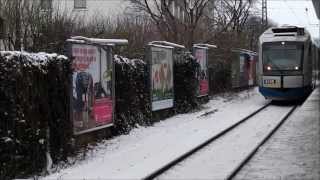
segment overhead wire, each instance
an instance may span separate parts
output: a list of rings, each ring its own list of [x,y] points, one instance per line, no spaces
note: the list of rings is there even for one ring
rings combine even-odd
[[[301,21],[300,17],[299,17],[287,2],[287,0],[283,0],[282,3],[283,1],[292,13],[297,19],[299,22],[299,24],[306,24],[302,22],[304,21]]]

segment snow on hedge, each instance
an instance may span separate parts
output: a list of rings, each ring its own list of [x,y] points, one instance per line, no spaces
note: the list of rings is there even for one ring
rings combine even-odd
[[[7,61],[12,60],[16,58],[19,60],[21,60],[23,62],[28,62],[35,66],[42,66],[46,65],[49,61],[56,60],[65,60],[69,59],[67,57],[63,55],[59,55],[55,53],[46,53],[42,52],[38,53],[32,53],[17,51],[0,51],[0,56],[4,57]]]
[[[0,51],[0,119],[0,179],[9,179],[23,177],[36,173],[40,173],[46,165],[46,153],[48,150],[48,142],[50,145],[50,150],[54,161],[56,162],[65,158],[68,156],[70,138],[72,134],[69,121],[70,77],[72,73],[71,62],[67,57],[58,54],[36,53],[32,53],[13,51]],[[50,138],[47,136],[48,131]]]
[[[138,125],[147,125],[151,124],[150,96],[148,79],[149,79],[148,69],[147,65],[143,60],[139,59],[130,59],[117,55],[114,56],[115,70],[115,86],[116,106],[115,129],[121,133],[125,132],[129,132],[130,130]]]

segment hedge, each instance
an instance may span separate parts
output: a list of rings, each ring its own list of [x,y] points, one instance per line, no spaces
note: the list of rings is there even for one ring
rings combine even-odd
[[[126,58],[116,55],[115,58],[115,75],[116,108],[115,110],[116,114],[115,119],[115,128],[117,132],[126,133],[138,125],[150,125],[154,122],[164,117],[168,117],[171,115],[169,111],[164,110],[157,112],[151,112],[150,91],[150,75],[149,77],[150,70],[148,65],[143,60]],[[200,106],[196,95],[196,91],[198,86],[198,82],[196,77],[196,73],[200,67],[196,60],[190,53],[179,50],[175,50],[174,55],[174,107],[172,110],[177,113],[183,113],[188,112]]]
[[[70,103],[72,71],[71,66],[71,62],[68,58],[54,54],[46,54],[44,53],[32,54],[17,52],[1,52],[0,57],[0,95],[1,99],[0,104],[0,161],[1,165],[0,174],[0,179],[23,178],[29,175],[45,172],[45,168],[47,164],[46,153],[50,152],[52,158],[54,163],[64,160],[74,152],[72,144],[73,140],[72,123],[70,120]],[[115,98],[116,102],[115,107],[114,130],[116,130],[116,134],[128,133],[130,130],[138,125],[146,126],[154,124],[152,115],[150,97],[150,70],[148,65],[143,60],[137,59],[129,59],[117,55],[114,56],[115,70]],[[200,105],[196,96],[196,91],[198,84],[195,74],[199,69],[199,65],[191,54],[183,51],[175,50],[174,55],[174,84],[175,100],[173,112],[178,113],[189,112]]]
[[[175,102],[174,100],[175,106],[175,111],[178,113],[185,113],[199,107],[199,100],[197,97],[197,90],[199,83],[196,77],[197,71],[198,73],[200,69],[200,65],[192,55],[188,52],[183,51],[175,50],[174,57],[174,86]]]
[[[208,69],[209,73],[209,82],[210,92],[211,94],[215,94],[221,92],[232,89],[231,88],[231,67],[229,64],[222,62],[216,62],[210,66],[209,67]]]
[[[114,57],[115,69],[115,90],[116,104],[115,113],[116,111],[115,120],[115,129],[120,133],[128,133],[131,129],[137,125],[151,125],[151,108],[150,104],[149,83],[149,77],[148,73],[147,64],[143,60],[137,59],[130,59],[115,55]]]
[[[46,164],[46,153],[49,149],[47,147],[49,143],[55,162],[63,159],[68,156],[67,147],[69,144],[68,140],[71,135],[71,130],[69,121],[69,77],[72,72],[70,67],[70,62],[65,56],[61,56],[54,54],[46,54],[44,53],[32,54],[17,52],[1,52],[0,55],[0,120],[0,167],[0,179],[7,179],[25,177],[31,174],[42,172]]]

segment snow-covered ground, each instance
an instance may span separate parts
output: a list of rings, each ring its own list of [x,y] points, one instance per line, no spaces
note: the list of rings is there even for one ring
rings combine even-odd
[[[218,179],[224,179],[229,176],[246,157],[272,130],[290,110],[293,106],[278,106],[272,105],[260,112],[256,115],[230,132],[184,161],[159,177],[159,179]]]
[[[273,136],[259,150],[249,162],[234,179],[238,180],[249,179],[259,180],[270,179],[307,180],[320,180],[320,115],[320,88],[317,88],[305,103],[296,111],[289,118]]]
[[[257,88],[244,91],[238,94],[230,94],[214,97],[209,103],[205,104],[202,111],[174,116],[158,123],[150,127],[140,127],[133,130],[130,134],[117,137],[113,139],[104,141],[97,146],[85,160],[78,162],[74,165],[46,177],[44,179],[110,179],[139,179],[145,176],[199,144],[228,127],[262,106],[268,103],[258,92]],[[202,117],[201,115],[207,112],[215,112]]]

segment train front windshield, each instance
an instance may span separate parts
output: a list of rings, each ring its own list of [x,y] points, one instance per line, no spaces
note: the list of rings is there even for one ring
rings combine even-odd
[[[302,69],[303,49],[303,45],[302,43],[290,42],[281,42],[273,43],[275,42],[271,43],[264,43],[262,47],[263,61],[263,66],[264,72],[290,71],[301,71]]]

